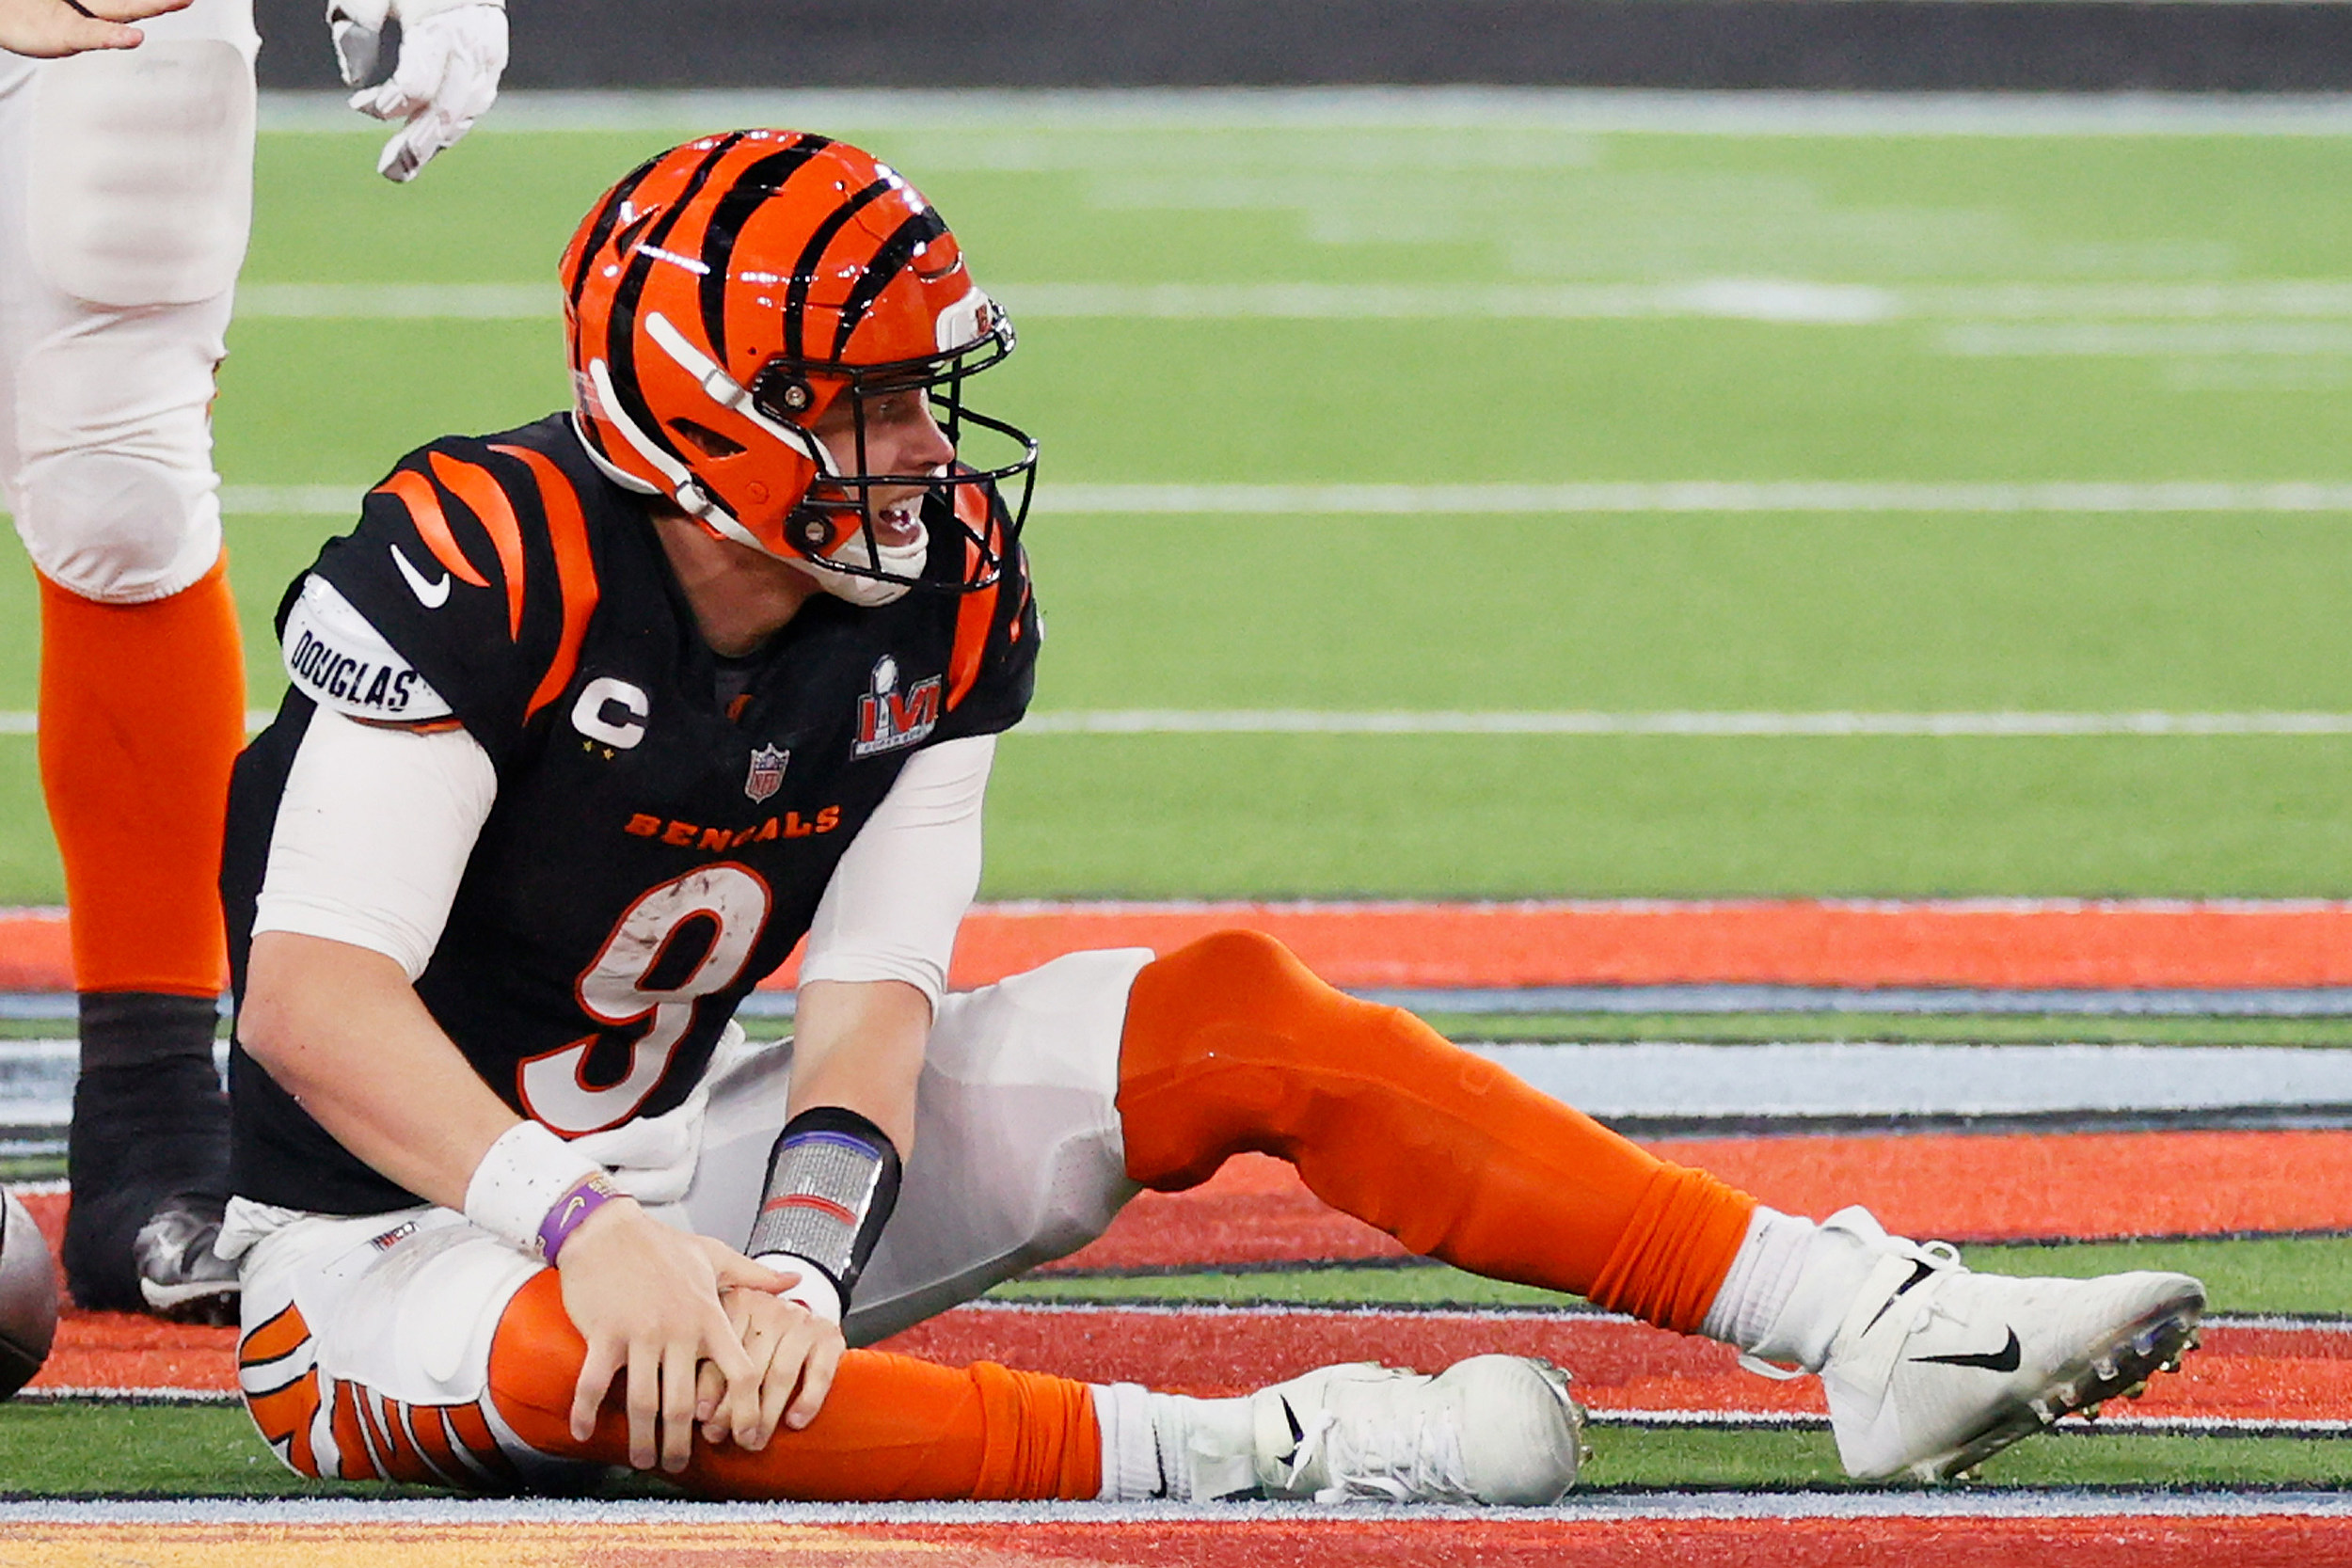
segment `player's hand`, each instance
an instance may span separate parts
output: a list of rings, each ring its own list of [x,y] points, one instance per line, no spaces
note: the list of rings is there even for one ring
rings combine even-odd
[[[378,159],[378,172],[396,182],[407,182],[437,153],[455,144],[492,104],[508,57],[507,20],[501,0],[329,0],[327,15],[344,84],[362,88],[351,97],[350,107],[381,119],[405,121],[405,128],[389,140]],[[402,23],[402,43],[391,77],[377,87],[364,87],[378,67],[382,32],[389,18]]]
[[[0,0],[0,49],[31,57],[56,58],[94,50],[133,48],[144,40],[141,30],[124,24],[183,8],[191,0]]]
[[[588,1442],[615,1374],[625,1373],[630,1465],[640,1469],[681,1470],[687,1462],[697,1419],[715,1418],[720,1401],[699,1409],[698,1376],[707,1361],[739,1411],[749,1417],[762,1377],[721,1303],[721,1292],[770,1291],[785,1288],[788,1280],[712,1240],[674,1230],[626,1198],[608,1202],[573,1232],[563,1247],[558,1267],[565,1309],[588,1345],[568,1420],[575,1440]]]
[[[750,1451],[763,1449],[781,1424],[798,1432],[814,1420],[830,1390],[846,1346],[840,1326],[809,1311],[803,1304],[765,1291],[738,1289],[723,1291],[722,1300],[729,1320],[759,1374],[758,1386],[739,1385],[723,1389],[718,1370],[708,1363],[703,1367],[697,1406],[714,1412],[702,1422],[705,1440],[713,1444],[733,1441]]]

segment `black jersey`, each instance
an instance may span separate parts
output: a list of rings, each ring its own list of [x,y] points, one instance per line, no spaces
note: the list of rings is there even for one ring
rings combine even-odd
[[[1018,550],[994,587],[961,596],[918,591],[875,609],[817,594],[752,661],[719,662],[700,635],[640,499],[604,478],[587,460],[564,415],[497,437],[441,440],[406,459],[367,499],[357,530],[326,544],[313,567],[413,670],[414,678],[303,648],[304,677],[346,707],[397,719],[419,677],[485,750],[497,772],[497,800],[467,864],[446,927],[416,990],[477,1071],[507,1103],[565,1135],[673,1109],[690,1094],[735,1007],[805,934],[834,865],[915,751],[949,738],[998,732],[1019,721],[1030,695],[1040,626]],[[255,1200],[323,1212],[371,1213],[420,1202],[342,1148],[239,1050],[231,1055],[234,1191]],[[223,877],[235,990],[241,1000],[252,921],[284,782],[315,705],[297,684],[234,770]],[[932,550],[966,549],[960,529],[931,526]],[[963,506],[999,505],[975,489]],[[281,636],[301,582],[278,614]]]

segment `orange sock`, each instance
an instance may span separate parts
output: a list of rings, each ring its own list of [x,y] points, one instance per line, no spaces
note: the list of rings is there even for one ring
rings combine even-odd
[[[1090,1391],[1083,1383],[982,1363],[958,1370],[881,1352],[849,1351],[818,1419],[801,1432],[780,1430],[762,1451],[705,1444],[698,1435],[682,1482],[694,1491],[723,1499],[865,1500],[1091,1498],[1101,1490],[1101,1436]],[[580,1445],[570,1436],[567,1415],[586,1347],[562,1307],[560,1278],[550,1270],[536,1276],[509,1305],[493,1341],[489,1398],[514,1433],[541,1452],[610,1464],[628,1463],[627,1418],[617,1401],[608,1399],[592,1440]]]
[[[39,753],[45,797],[65,867],[76,990],[160,992],[211,998],[226,984],[226,948],[217,885],[230,770],[244,740],[244,673],[238,627],[223,560],[193,586],[168,598],[141,605],[107,605],[86,599],[42,578]]]
[[[1697,1170],[1670,1164],[1447,1040],[1405,1010],[1355,1001],[1322,982],[1275,940],[1252,931],[1216,933],[1144,967],[1132,989],[1126,1018],[1119,1100],[1131,1179],[1158,1191],[1181,1190],[1204,1180],[1232,1153],[1254,1150],[1290,1160],[1320,1198],[1389,1232],[1413,1251],[1482,1275],[1568,1291],[1685,1333],[1698,1327],[1745,1237],[1756,1200]]]

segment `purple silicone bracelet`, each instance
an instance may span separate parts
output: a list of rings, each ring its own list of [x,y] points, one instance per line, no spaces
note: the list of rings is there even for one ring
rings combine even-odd
[[[536,1231],[542,1255],[548,1264],[556,1264],[561,1249],[568,1239],[600,1206],[620,1195],[601,1173],[585,1178],[572,1188],[548,1212]]]

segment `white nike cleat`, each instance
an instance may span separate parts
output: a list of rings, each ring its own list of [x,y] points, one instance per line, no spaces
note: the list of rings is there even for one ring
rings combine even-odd
[[[1573,1486],[1583,1456],[1582,1412],[1567,1393],[1567,1374],[1545,1361],[1492,1354],[1468,1358],[1436,1377],[1369,1364],[1329,1366],[1259,1391],[1250,1398],[1255,1473],[1262,1495],[1271,1498],[1549,1506]]]
[[[2180,1356],[2192,1347],[2206,1296],[2200,1281],[2178,1274],[2139,1272],[2080,1279],[2010,1277],[1969,1272],[1947,1243],[1916,1244],[1886,1235],[1861,1211],[1848,1211],[1829,1222],[1860,1233],[1865,1224],[1883,1249],[1836,1333],[1821,1373],[1841,1461],[1851,1476],[1868,1481],[1908,1474],[1924,1481],[1947,1480],[2065,1415],[2120,1394],[2134,1396],[2158,1370],[2177,1370]]]

